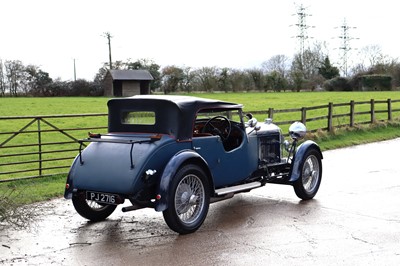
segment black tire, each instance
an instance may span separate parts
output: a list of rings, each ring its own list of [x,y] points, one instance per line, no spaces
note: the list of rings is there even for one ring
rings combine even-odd
[[[315,196],[318,191],[321,182],[322,176],[322,170],[321,155],[319,151],[314,148],[310,148],[306,153],[300,165],[301,174],[298,180],[295,181],[293,185],[296,195],[303,200],[307,200],[311,199]]]
[[[184,166],[178,170],[172,181],[168,197],[168,208],[163,213],[164,219],[168,226],[174,231],[180,234],[186,234],[194,232],[200,228],[206,217],[208,212],[210,200],[210,189],[208,180],[203,170],[197,165],[190,164]]]
[[[118,205],[100,205],[100,204],[93,201],[86,200],[85,198],[78,195],[76,195],[72,197],[72,202],[75,209],[81,216],[91,221],[95,222],[104,220],[113,213],[117,206]]]

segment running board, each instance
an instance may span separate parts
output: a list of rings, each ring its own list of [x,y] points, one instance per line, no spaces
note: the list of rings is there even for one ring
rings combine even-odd
[[[249,190],[260,187],[262,186],[261,182],[255,181],[257,182],[253,182],[245,184],[229,187],[218,189],[215,190],[215,194],[218,196],[220,196],[231,193],[235,193],[243,191]]]
[[[232,198],[234,195],[234,193],[227,193],[229,194],[225,194],[221,196],[214,197],[210,197],[210,203],[213,203],[221,201]]]

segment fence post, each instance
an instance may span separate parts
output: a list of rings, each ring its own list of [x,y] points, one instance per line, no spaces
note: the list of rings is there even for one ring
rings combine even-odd
[[[268,118],[274,119],[273,118],[273,112],[274,114],[273,110],[274,112],[273,108],[269,108],[268,111]]]
[[[374,99],[371,99],[370,103],[371,107],[371,124],[375,123],[376,118],[375,117],[375,108]]]
[[[354,127],[354,115],[355,105],[354,100],[351,100],[350,103],[350,127]]]
[[[38,148],[39,164],[39,176],[43,175],[42,174],[42,150],[41,133],[41,127],[40,122],[41,118],[37,118],[38,134]]]
[[[332,132],[333,130],[333,104],[331,101],[328,105],[328,132]]]
[[[391,121],[392,121],[392,108],[391,99],[388,99],[387,102],[388,116],[388,120]]]
[[[301,110],[301,120],[304,125],[306,125],[306,111],[307,111],[305,107],[302,107]]]

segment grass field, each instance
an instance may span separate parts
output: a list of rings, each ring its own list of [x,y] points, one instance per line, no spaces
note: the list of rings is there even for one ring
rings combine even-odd
[[[194,96],[217,99],[231,102],[242,103],[245,111],[262,110],[266,110],[269,108],[279,109],[309,107],[319,105],[324,105],[330,102],[337,103],[347,103],[351,100],[358,101],[367,101],[371,99],[379,100],[394,99],[400,99],[400,91],[391,91],[389,92],[306,92],[294,93],[290,92],[272,93],[211,93],[187,94]],[[0,116],[16,116],[39,115],[68,114],[95,113],[107,113],[107,102],[110,98],[100,97],[71,97],[33,98],[17,97],[15,98],[0,98]]]
[[[200,97],[211,98],[238,103],[242,103],[246,112],[257,110],[269,110],[267,108],[282,109],[308,107],[326,105],[330,102],[335,103],[348,103],[352,100],[358,102],[373,99],[377,100],[400,99],[400,91],[392,91],[390,92],[306,92],[294,93],[290,92],[274,93],[208,93],[188,94]],[[107,102],[110,98],[100,97],[71,97],[49,98],[21,98],[0,98],[0,116],[21,116],[44,115],[69,114],[107,113]],[[65,120],[67,119],[51,119],[58,125],[65,128],[90,125],[94,126],[107,125],[106,117],[96,117],[92,118],[79,120],[75,119]],[[13,121],[12,125],[4,121],[0,121],[0,132],[6,132],[19,130],[27,121]],[[300,112],[291,114],[283,113],[274,117],[275,121],[301,120]],[[327,110],[316,110],[308,112],[307,116],[316,116],[327,115]],[[326,123],[322,122],[314,122],[306,125],[311,129],[326,127]],[[335,114],[348,113],[350,108],[335,108]],[[356,122],[364,121],[369,119],[368,115],[358,117]],[[369,105],[357,107],[356,112],[367,110]],[[335,121],[336,124],[347,123],[346,118],[342,118],[341,120]],[[265,115],[257,115],[257,119],[262,122],[265,118]],[[382,114],[383,119],[387,118]],[[396,105],[400,108],[400,103]],[[284,132],[287,129],[283,127]],[[0,134],[0,142],[2,137]]]
[[[281,93],[224,93],[190,94],[198,97],[211,98],[244,104],[244,112],[257,110],[298,108],[325,105],[329,103],[347,103],[353,100],[357,102],[374,100],[400,100],[400,92],[321,92]],[[11,116],[27,116],[67,114],[107,113],[107,104],[108,98],[100,97],[95,98],[85,97],[65,97],[61,98],[0,98],[0,117]],[[400,137],[400,127],[398,121],[391,124],[377,125],[372,127],[362,128],[358,127],[350,131],[336,130],[334,135],[316,133],[313,136],[324,150],[363,143]],[[0,196],[16,187],[22,188],[31,197],[18,197],[25,198],[24,203],[41,200],[61,195],[63,191],[65,176],[57,175],[56,177],[33,181],[24,181],[2,184],[0,182]],[[93,127],[107,127],[107,116],[102,117],[76,118],[50,118],[45,120],[60,128]],[[69,166],[77,153],[78,145],[74,144],[56,146],[60,150],[69,149],[71,145],[77,150],[63,153],[51,154],[43,154],[42,159],[67,158],[72,158],[46,163],[46,167],[51,167],[61,165]],[[2,163],[18,162],[20,156],[8,157],[1,157],[3,155],[22,151],[14,149],[4,149],[0,148],[0,173],[22,169],[28,167],[35,168],[38,163],[1,166]],[[18,131],[33,119],[13,120],[0,120],[0,133]],[[6,145],[15,145],[37,143],[38,133],[20,134]],[[59,142],[70,140],[66,136],[57,132],[48,132],[41,135],[42,143]],[[276,115],[274,121],[300,120],[299,113]],[[37,171],[24,173],[0,175],[0,179],[5,179],[27,175],[37,175]],[[68,132],[78,139],[86,137],[87,131]],[[41,151],[49,151],[55,149],[54,145],[44,145]],[[327,115],[319,110],[306,115],[315,116]],[[348,108],[338,108],[335,114],[348,113]],[[37,147],[24,147],[25,152],[37,152]],[[26,155],[23,160],[37,160],[37,155]],[[0,134],[0,144],[10,136],[6,134]],[[319,122],[311,127],[326,127],[326,122]],[[51,130],[51,126],[41,123],[41,130]],[[60,170],[45,170],[42,174],[49,174],[60,172]],[[25,130],[38,130],[36,122]],[[392,108],[400,110],[400,103],[396,103]],[[263,121],[266,115],[261,115],[257,117],[259,121]],[[29,192],[31,187],[35,187],[35,193]],[[385,113],[377,119],[385,119]],[[347,121],[337,121],[337,123],[347,123]],[[398,120],[400,115],[398,111],[396,115]],[[285,133],[287,128],[281,127]],[[105,128],[101,133],[107,132]],[[63,171],[68,171],[67,167]],[[368,121],[368,115],[365,116]]]

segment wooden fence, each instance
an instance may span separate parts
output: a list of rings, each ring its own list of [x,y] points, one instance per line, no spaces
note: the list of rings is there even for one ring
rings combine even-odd
[[[341,103],[337,104],[331,103],[324,105],[291,109],[283,109],[277,110],[270,108],[266,111],[253,111],[252,114],[265,114],[274,120],[274,123],[281,126],[284,125],[288,126],[295,121],[300,121],[306,125],[309,132],[313,132],[321,130],[332,132],[334,128],[347,127],[345,126],[353,127],[357,124],[372,124],[381,121],[392,121],[395,114],[400,111],[400,100],[393,100],[389,99],[385,100],[377,100],[372,99],[369,101],[361,101],[359,102],[351,101],[347,103]],[[280,114],[286,114],[289,113],[297,113],[301,115],[295,120],[286,120],[276,119],[276,116]],[[314,127],[309,126],[310,122],[317,122],[322,121],[319,123],[314,123]],[[313,116],[309,115],[313,112]],[[345,118],[342,120],[339,118]]]
[[[79,149],[78,139],[85,137],[88,131],[107,131],[106,123],[107,114],[81,114],[75,115],[32,116],[14,117],[0,117],[0,183],[25,179],[37,178],[57,174],[66,174]],[[256,118],[265,117],[272,118],[275,124],[280,125],[284,132],[295,121],[301,121],[306,124],[309,132],[322,130],[331,132],[336,128],[349,126],[353,127],[360,124],[370,124],[382,121],[390,121],[400,116],[400,100],[373,100],[368,101],[343,103],[336,104],[332,103],[318,106],[276,110],[272,108],[261,111],[250,111]],[[100,117],[97,126],[91,122],[96,117]],[[10,131],[5,130],[19,125],[19,129]],[[83,123],[77,119],[92,119]],[[87,126],[77,127],[76,124],[91,125]],[[72,124],[76,126],[67,126]]]

